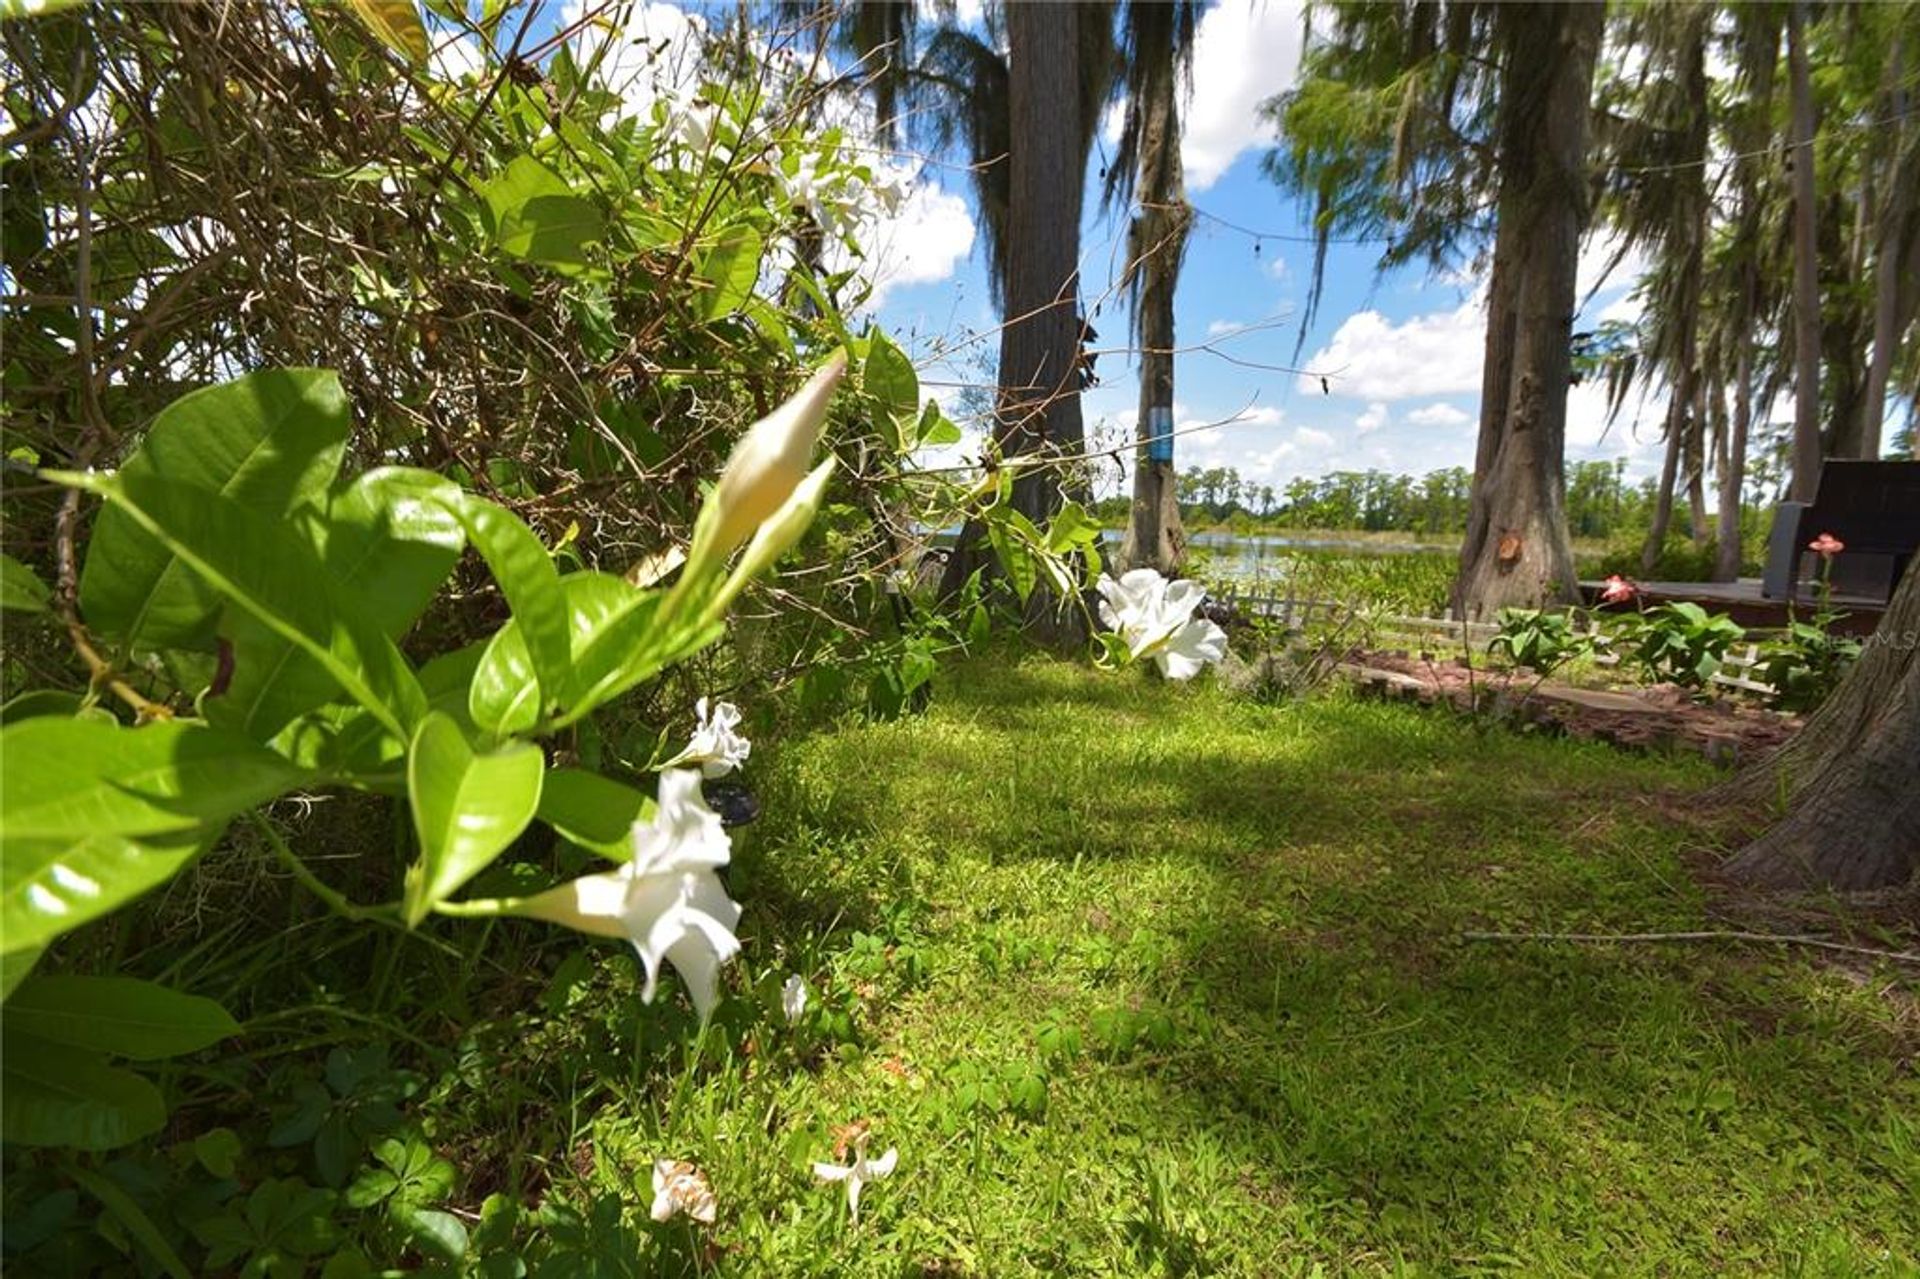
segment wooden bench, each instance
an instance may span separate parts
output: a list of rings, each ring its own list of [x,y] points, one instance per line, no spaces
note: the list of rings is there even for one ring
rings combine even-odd
[[[1805,599],[1803,568],[1811,555],[1806,544],[1821,533],[1830,533],[1845,543],[1845,550],[1833,560],[1831,583],[1836,591],[1888,601],[1920,544],[1920,462],[1829,460],[1823,466],[1813,503],[1784,502],[1776,508],[1762,583],[1762,597],[1776,600]]]

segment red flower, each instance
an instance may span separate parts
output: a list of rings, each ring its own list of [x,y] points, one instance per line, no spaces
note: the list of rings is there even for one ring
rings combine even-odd
[[[1846,544],[1830,533],[1824,531],[1808,544],[1809,549],[1828,559],[1844,550]]]
[[[1603,589],[1600,594],[1600,600],[1607,604],[1622,603],[1633,599],[1639,591],[1634,583],[1617,573],[1608,577],[1603,584]]]

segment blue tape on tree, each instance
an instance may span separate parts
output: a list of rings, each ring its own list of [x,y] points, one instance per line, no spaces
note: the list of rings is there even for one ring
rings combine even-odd
[[[1171,406],[1153,406],[1148,411],[1148,458],[1151,463],[1171,463],[1173,459],[1173,414]]]

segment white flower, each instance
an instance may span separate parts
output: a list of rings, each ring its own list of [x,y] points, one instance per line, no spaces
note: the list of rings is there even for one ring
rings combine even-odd
[[[654,1199],[651,1209],[652,1220],[664,1223],[680,1212],[704,1224],[711,1224],[715,1221],[717,1204],[713,1191],[704,1174],[689,1161],[655,1160],[653,1172]]]
[[[804,981],[797,973],[787,979],[782,988],[781,1003],[786,1020],[790,1024],[796,1023],[803,1015],[808,1003],[808,992]]]
[[[660,774],[656,812],[651,824],[636,823],[633,831],[634,859],[616,870],[582,877],[514,905],[513,912],[557,922],[594,935],[625,938],[635,946],[647,975],[642,1000],[653,1001],[661,960],[674,964],[703,1020],[716,1000],[719,968],[741,949],[733,930],[742,914],[715,872],[730,859],[730,837],[702,797],[698,770],[673,768]]]
[[[688,105],[678,114],[674,124],[674,137],[687,149],[696,153],[705,153],[713,138],[719,115],[719,108],[711,103],[697,101]]]
[[[1223,659],[1227,635],[1211,621],[1191,617],[1205,594],[1199,584],[1189,580],[1169,582],[1154,569],[1141,567],[1118,578],[1102,577],[1097,586],[1102,598],[1100,613],[1103,621],[1121,635],[1133,660],[1152,657],[1165,677],[1175,680],[1190,679],[1208,664]]]
[[[746,762],[751,750],[751,743],[735,731],[741,720],[740,710],[731,703],[723,701],[713,704],[710,715],[708,699],[702,696],[696,704],[697,725],[687,748],[672,762],[687,765],[698,764],[704,776],[711,779],[723,776]]]
[[[754,425],[734,448],[711,499],[714,515],[710,536],[713,554],[726,555],[781,510],[810,473],[813,453],[836,385],[846,368],[845,352],[838,352],[792,397]],[[692,554],[689,563],[699,564],[703,555]]]
[[[815,1177],[828,1182],[845,1181],[851,1218],[857,1223],[862,1186],[868,1181],[881,1179],[893,1172],[897,1159],[897,1150],[891,1147],[882,1155],[869,1162],[865,1153],[868,1137],[864,1133],[856,1139],[853,1163],[845,1166],[822,1162],[813,1163],[812,1169]]]

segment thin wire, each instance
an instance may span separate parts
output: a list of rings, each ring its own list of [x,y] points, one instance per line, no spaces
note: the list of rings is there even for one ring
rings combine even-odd
[[[1643,174],[1673,172],[1727,163],[1772,154],[1777,146],[1788,150],[1811,146],[1815,143],[1839,134],[1880,127],[1899,122],[1920,113],[1919,106],[1883,118],[1841,124],[1814,134],[1804,141],[1787,140],[1762,148],[1750,151],[1662,165],[1617,167],[1612,171],[1619,174]]]

